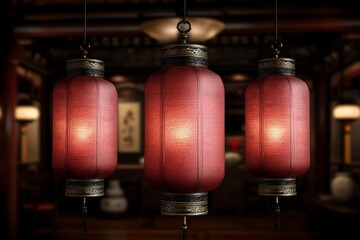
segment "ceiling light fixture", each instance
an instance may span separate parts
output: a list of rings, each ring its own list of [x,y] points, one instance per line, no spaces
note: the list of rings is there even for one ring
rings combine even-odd
[[[176,42],[179,38],[179,33],[175,27],[178,22],[182,20],[180,17],[172,17],[170,18],[164,18],[154,19],[143,22],[140,26],[141,30],[149,36],[154,39],[160,42],[167,43]],[[187,20],[191,23],[192,27],[192,31],[188,35],[188,40],[192,42],[196,42],[200,43],[209,40],[214,37],[221,32],[224,28],[224,23],[216,19],[205,17],[188,17]]]

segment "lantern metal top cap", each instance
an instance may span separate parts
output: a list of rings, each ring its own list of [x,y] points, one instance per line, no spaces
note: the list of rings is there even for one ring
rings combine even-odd
[[[100,77],[104,77],[104,63],[102,60],[94,59],[82,58],[78,58],[80,59],[72,59],[67,61],[66,66],[67,77],[76,76],[89,76]]]
[[[263,59],[258,62],[258,68],[259,76],[276,75],[295,75],[295,60],[290,58],[269,58],[267,59]]]
[[[177,65],[186,65],[195,66],[208,67],[207,48],[205,45],[198,44],[178,43],[180,44],[173,44],[167,45],[163,47],[161,52],[162,58],[162,66],[165,67]]]

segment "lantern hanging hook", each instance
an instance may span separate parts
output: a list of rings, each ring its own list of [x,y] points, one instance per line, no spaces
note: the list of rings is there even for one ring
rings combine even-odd
[[[180,33],[180,40],[185,44],[188,37],[187,33],[188,34],[191,30],[191,23],[187,20],[186,19],[186,0],[184,0],[183,3],[183,16],[182,20],[178,22],[177,27],[177,29]]]
[[[271,47],[274,51],[275,56],[277,59],[280,53],[280,49],[281,49],[283,45],[281,41],[278,40],[278,5],[277,0],[275,0],[275,41],[271,46]]]
[[[87,0],[84,0],[84,29],[83,27],[84,34],[84,38],[83,42],[80,46],[80,50],[83,56],[83,58],[87,58],[87,55],[89,50],[91,46],[90,45],[87,41]]]

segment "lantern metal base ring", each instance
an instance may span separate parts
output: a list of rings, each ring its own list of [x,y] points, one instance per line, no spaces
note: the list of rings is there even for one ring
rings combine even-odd
[[[191,216],[208,215],[208,193],[189,193],[185,194],[179,193],[161,193],[161,215],[182,216]]]
[[[66,179],[65,190],[65,196],[72,197],[93,197],[104,196],[104,179]]]
[[[258,189],[258,195],[277,196],[293,196],[297,194],[296,191],[296,179],[294,178],[290,178],[274,179],[264,178],[266,179],[261,179],[259,180]]]

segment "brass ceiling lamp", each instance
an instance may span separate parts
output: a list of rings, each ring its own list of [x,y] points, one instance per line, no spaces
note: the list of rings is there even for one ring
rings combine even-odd
[[[182,20],[180,17],[170,17],[168,18],[164,18],[154,19],[143,22],[140,26],[141,30],[154,39],[160,42],[167,43],[176,42],[178,39],[178,33],[177,29],[172,27]],[[193,29],[189,35],[189,39],[193,42],[205,42],[216,36],[218,34],[223,30],[225,26],[223,22],[216,19],[205,17],[189,17],[188,20],[191,24]]]
[[[149,36],[154,39],[160,42],[165,43],[176,43],[179,38],[179,31],[173,27],[184,20],[180,17],[163,17],[165,18],[160,18],[148,20],[144,22],[140,25],[141,30]],[[218,34],[224,29],[225,25],[222,21],[213,18],[207,17],[187,17],[187,21],[191,22],[192,30],[188,32],[187,36],[189,41],[194,42],[200,43],[205,42],[210,39],[214,37]],[[186,11],[186,9],[183,10]]]
[[[208,69],[207,47],[199,44],[187,43],[188,33],[192,30],[192,26],[186,18],[186,1],[183,0],[184,14],[183,19],[173,26],[180,34],[181,43],[165,45],[162,49],[162,67],[151,75],[147,80],[145,88],[145,157],[144,168],[145,180],[154,188],[161,192],[161,214],[171,216],[183,216],[182,239],[187,240],[187,217],[208,215],[208,193],[220,185],[225,175],[225,145],[224,117],[225,109],[225,95],[223,83],[219,75]]]

